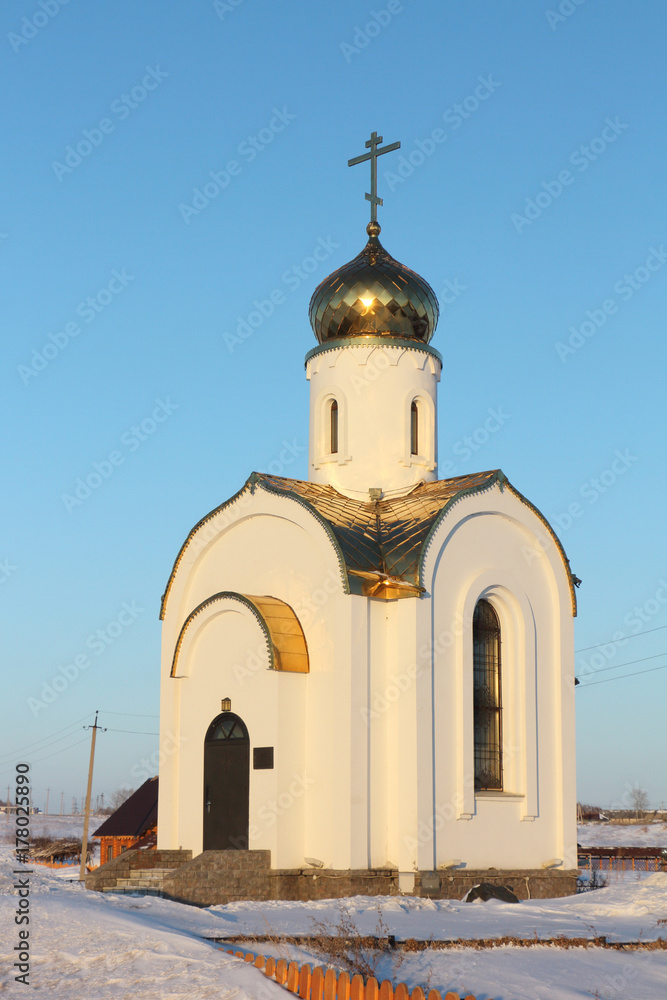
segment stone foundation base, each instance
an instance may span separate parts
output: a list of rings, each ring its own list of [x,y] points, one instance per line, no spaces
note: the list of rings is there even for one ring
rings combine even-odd
[[[443,899],[462,899],[473,886],[482,882],[505,886],[513,891],[519,899],[541,899],[556,898],[576,894],[578,870],[536,869],[514,869],[510,870],[488,869],[461,869],[419,873],[416,877],[415,895]],[[431,885],[434,877],[439,883],[439,889],[426,888]]]
[[[577,871],[539,870],[503,870],[491,869],[425,872],[404,875],[388,868],[363,871],[297,870],[273,870],[269,873],[273,882],[271,899],[297,900],[306,901],[360,895],[410,895],[435,899],[462,899],[473,886],[482,882],[508,886],[519,899],[541,899],[562,897],[576,893]]]
[[[128,892],[133,871],[144,872],[149,868],[166,869],[160,888],[160,895],[179,901],[201,906],[207,906],[245,900],[295,900],[304,901],[360,895],[410,895],[435,899],[461,899],[474,885],[483,882],[506,886],[520,899],[542,899],[566,896],[576,892],[577,870],[531,869],[500,870],[496,869],[460,869],[400,874],[394,869],[349,870],[311,869],[272,870],[270,851],[206,851],[192,859],[190,851],[141,850],[127,852],[99,868],[86,878],[86,887],[98,891],[112,891],[117,879],[122,879]]]
[[[245,900],[270,900],[272,884],[270,863],[271,851],[228,851],[206,851],[182,865],[163,881],[163,895],[174,900],[206,906]]]

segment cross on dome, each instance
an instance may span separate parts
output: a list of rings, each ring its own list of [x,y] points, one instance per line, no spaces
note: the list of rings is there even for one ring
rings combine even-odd
[[[384,138],[373,131],[369,140],[364,144],[370,151],[357,157],[348,160],[348,166],[352,166],[370,159],[371,169],[371,192],[364,195],[371,204],[371,223],[377,223],[377,205],[383,206],[383,200],[377,196],[377,156],[398,149],[401,145],[400,141],[382,147],[378,146]]]
[[[313,293],[309,308],[311,326],[320,345],[343,338],[376,336],[429,343],[437,325],[438,305],[436,296],[429,284],[419,275],[392,257],[379,242],[380,226],[377,220],[377,206],[384,204],[377,194],[377,156],[400,148],[400,141],[382,146],[383,137],[374,131],[366,142],[367,152],[348,161],[348,167],[370,160],[371,172],[371,191],[365,195],[371,206],[371,219],[366,228],[369,240],[360,254],[325,278]]]

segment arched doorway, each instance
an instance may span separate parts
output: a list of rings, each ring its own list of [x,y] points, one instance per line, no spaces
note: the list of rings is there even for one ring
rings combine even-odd
[[[213,720],[206,734],[204,748],[204,803],[203,850],[241,850],[248,848],[249,798],[249,736],[246,726],[240,718],[231,712],[225,712]]]

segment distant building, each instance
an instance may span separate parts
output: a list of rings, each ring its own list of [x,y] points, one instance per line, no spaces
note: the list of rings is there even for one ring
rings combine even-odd
[[[609,822],[609,817],[602,810],[591,807],[583,807],[579,813],[579,820],[582,822]]]
[[[101,839],[101,850],[100,859],[102,865],[112,860],[124,851],[143,847],[154,848],[156,844],[157,828],[158,776],[149,779],[136,791],[94,832],[93,836]]]

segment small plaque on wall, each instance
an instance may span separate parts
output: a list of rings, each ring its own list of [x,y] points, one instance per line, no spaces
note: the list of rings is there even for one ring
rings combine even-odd
[[[274,769],[274,747],[257,747],[253,749],[253,769]]]

